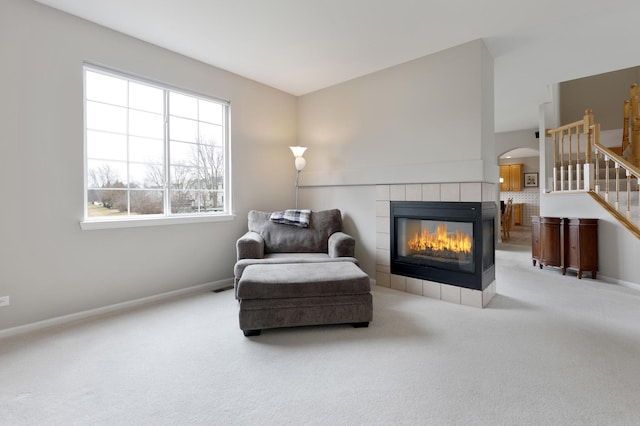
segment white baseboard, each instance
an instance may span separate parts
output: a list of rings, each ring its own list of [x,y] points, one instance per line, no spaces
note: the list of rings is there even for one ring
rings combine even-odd
[[[640,284],[635,283],[622,280],[615,278],[609,277],[605,275],[598,273],[597,275],[598,279],[615,284],[619,285],[639,291],[640,291]],[[586,277],[589,277],[588,273]],[[584,280],[584,276],[583,274],[583,278]]]
[[[34,331],[71,322],[136,307],[192,293],[208,290],[217,290],[233,285],[233,278],[203,284],[150,296],[93,309],[70,314],[11,328],[0,330],[0,338],[11,336]]]

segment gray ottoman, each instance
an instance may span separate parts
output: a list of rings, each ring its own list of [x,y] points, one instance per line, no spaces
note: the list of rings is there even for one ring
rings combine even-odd
[[[321,263],[261,264],[247,266],[238,284],[237,291],[240,306],[239,317],[239,325],[246,336],[259,335],[262,329],[284,327],[348,323],[358,327],[367,327],[372,318],[372,300],[369,277],[353,262],[323,262]]]

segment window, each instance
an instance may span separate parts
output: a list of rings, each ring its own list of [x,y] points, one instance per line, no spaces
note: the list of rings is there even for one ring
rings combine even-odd
[[[164,86],[93,66],[84,65],[85,100],[85,222],[175,218],[228,215],[230,211],[229,164],[229,103]]]

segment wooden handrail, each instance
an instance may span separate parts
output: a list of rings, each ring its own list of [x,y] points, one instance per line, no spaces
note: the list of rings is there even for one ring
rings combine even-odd
[[[631,131],[630,140],[632,154],[635,161],[631,161],[640,166],[640,114],[639,110],[640,96],[640,88],[634,83],[630,88]]]
[[[594,143],[594,149],[600,152],[608,157],[613,159],[625,169],[631,172],[631,174],[637,177],[640,177],[640,167],[633,164],[621,157],[616,153],[610,149],[598,143]]]
[[[601,144],[600,137],[600,123],[595,123],[592,111],[588,109],[582,119],[553,129],[549,129],[545,132],[547,136],[553,137],[553,192],[586,192],[596,199],[619,219],[626,228],[631,229],[635,236],[640,236],[640,115],[638,111],[640,104],[640,88],[634,85],[631,88],[631,98],[625,104],[624,119],[627,129],[623,134],[623,146],[627,150],[621,155],[612,149]],[[602,188],[600,177],[600,157],[604,158],[604,188]],[[631,193],[638,193],[638,207],[632,211]],[[585,151],[581,155],[581,135],[585,135]],[[632,178],[639,187],[631,192]],[[565,164],[565,147],[568,143],[568,159]],[[626,191],[620,187],[626,180]],[[573,148],[575,135],[577,150]],[[626,194],[626,203],[622,203],[625,192]],[[610,172],[614,174],[610,178]]]

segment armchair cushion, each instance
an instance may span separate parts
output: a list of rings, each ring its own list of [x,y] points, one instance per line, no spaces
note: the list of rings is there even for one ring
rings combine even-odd
[[[238,278],[242,276],[244,271],[248,266],[256,264],[277,264],[286,266],[290,264],[338,262],[350,262],[358,265],[359,263],[355,257],[343,257],[329,258],[326,254],[318,253],[300,253],[296,254],[273,254],[261,259],[246,259],[238,260],[234,266],[234,276]]]

